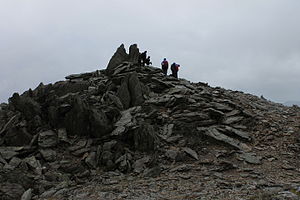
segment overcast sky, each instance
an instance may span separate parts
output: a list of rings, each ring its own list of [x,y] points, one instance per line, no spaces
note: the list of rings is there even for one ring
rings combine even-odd
[[[34,89],[40,82],[47,83],[63,80],[66,75],[106,68],[108,62],[118,46],[122,43],[128,48],[130,44],[137,43],[141,51],[147,50],[155,66],[160,66],[161,59],[165,57],[171,62],[180,63],[182,67],[179,76],[194,82],[206,82],[212,86],[220,86],[227,89],[238,90],[265,97],[276,102],[283,102],[291,100],[300,100],[300,0],[150,0],[42,0],[0,0],[0,102],[6,101],[14,92],[23,92],[30,88]]]

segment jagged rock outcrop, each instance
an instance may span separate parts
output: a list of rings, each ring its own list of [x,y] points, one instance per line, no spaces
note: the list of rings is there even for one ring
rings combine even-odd
[[[91,178],[96,178],[95,174],[98,169],[125,173],[134,172],[140,176],[155,177],[164,172],[176,173],[190,171],[189,165],[183,165],[170,169],[166,166],[176,163],[190,162],[209,166],[216,173],[236,169],[236,164],[230,163],[235,159],[239,162],[244,162],[248,164],[261,165],[268,157],[264,158],[253,152],[253,146],[263,140],[259,132],[265,128],[278,132],[282,131],[281,124],[270,121],[265,121],[264,117],[270,115],[275,118],[275,114],[279,116],[282,110],[287,113],[292,112],[282,106],[254,96],[235,91],[226,90],[218,87],[214,88],[204,83],[191,83],[187,80],[164,76],[159,68],[138,65],[139,51],[137,45],[130,46],[128,55],[123,44],[121,45],[113,56],[104,70],[67,76],[65,81],[47,85],[40,84],[36,89],[26,91],[22,95],[14,94],[7,105],[0,105],[0,178],[1,185],[0,194],[7,199],[13,199],[32,195],[44,198],[62,194],[60,183],[81,183]],[[15,178],[19,172],[23,173],[25,185]],[[226,161],[219,159],[227,156],[231,158]],[[3,174],[1,170],[11,170]],[[203,167],[197,171],[208,170]],[[210,163],[209,159],[217,159]],[[102,178],[104,186],[106,178]],[[298,149],[297,145],[290,148]],[[8,190],[15,191],[12,195]]]

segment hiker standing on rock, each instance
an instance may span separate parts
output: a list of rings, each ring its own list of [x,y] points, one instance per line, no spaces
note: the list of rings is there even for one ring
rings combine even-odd
[[[146,61],[147,57],[147,51],[144,51],[144,52],[140,54],[139,61],[141,65],[141,66],[145,66]]]
[[[175,63],[175,62],[171,65],[171,68],[172,74],[170,75],[176,78],[178,78],[178,73],[180,66],[181,65]]]
[[[168,63],[167,59],[165,58],[164,58],[161,64],[163,73],[166,77],[167,76],[167,72],[169,64]]]

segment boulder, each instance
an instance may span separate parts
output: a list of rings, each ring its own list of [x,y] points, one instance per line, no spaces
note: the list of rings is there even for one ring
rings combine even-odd
[[[68,134],[71,135],[85,136],[89,134],[89,112],[88,105],[82,100],[78,97],[75,97],[72,101],[71,106],[72,104],[72,109],[67,113],[64,119],[64,124]]]
[[[4,143],[8,146],[24,146],[30,144],[31,140],[32,140],[32,136],[27,130],[25,127],[13,126],[10,129],[6,130],[5,134],[3,140],[4,138]]]
[[[131,97],[128,85],[129,75],[128,75],[124,78],[123,78],[122,82],[117,92],[117,95],[121,102],[122,102],[124,109],[126,109],[130,107],[131,101]]]
[[[128,81],[128,88],[130,93],[131,99],[131,106],[136,106],[141,105],[144,101],[143,92],[144,94],[141,84],[142,84],[139,80],[138,76],[136,72],[135,72],[133,73],[132,73]]]
[[[134,136],[134,145],[135,149],[140,151],[149,152],[154,151],[157,147],[158,143],[158,139],[157,135],[154,130],[153,126],[149,124],[143,124],[135,131]]]
[[[124,47],[124,44],[121,44],[120,46],[114,54],[110,60],[106,69],[106,73],[109,75],[111,75],[115,69],[116,68],[121,64],[128,59],[128,53],[127,55],[126,51]]]
[[[238,140],[232,138],[226,135],[221,133],[215,128],[208,128],[206,131],[202,132],[203,134],[212,138],[218,141],[222,142],[231,146],[235,148],[243,151],[246,150],[245,147],[248,146],[244,144]],[[202,131],[202,129],[200,128],[196,128],[200,131]]]
[[[137,44],[134,44],[130,46],[129,49],[129,62],[136,63],[138,63],[140,54],[139,50],[137,46]]]
[[[46,161],[51,162],[56,160],[57,153],[56,152],[56,151],[49,149],[41,149],[40,152],[42,156]]]
[[[25,191],[23,187],[21,185],[13,183],[0,183],[0,199],[3,200],[14,200],[21,199],[22,195]]]
[[[17,93],[14,93],[12,97],[9,99],[9,103],[11,107],[12,106],[18,111],[20,111],[25,118],[25,119],[29,121],[33,119],[36,115],[40,115],[41,113],[41,108],[39,104],[31,98],[29,97],[25,97],[21,96]]]
[[[39,133],[38,141],[38,145],[43,148],[49,148],[54,147],[56,146],[58,142],[58,138],[57,133],[53,132],[55,131],[49,130],[47,131],[46,131]]]

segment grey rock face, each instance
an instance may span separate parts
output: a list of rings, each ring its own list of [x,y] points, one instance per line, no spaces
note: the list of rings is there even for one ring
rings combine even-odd
[[[121,45],[114,54],[110,60],[106,69],[106,71],[108,75],[112,74],[114,69],[120,65],[122,63],[128,59],[128,53],[127,55],[126,51],[124,47],[124,44],[121,44]]]
[[[12,97],[9,100],[11,105],[15,107],[15,109],[21,112],[27,120],[29,120],[33,119],[36,115],[40,115],[41,113],[41,109],[38,103],[36,102],[31,98],[27,97],[23,97],[18,94],[19,93],[14,93]]]
[[[141,105],[144,101],[144,96],[143,98],[144,92],[142,86],[138,78],[137,73],[133,73],[128,75],[122,80],[122,83],[118,91],[118,93],[117,95],[121,101],[125,109],[126,109],[132,106],[136,106]]]
[[[141,151],[145,151],[147,152],[155,150],[157,148],[158,140],[157,135],[154,130],[153,126],[147,124],[143,124],[134,134],[134,145],[137,150]]]
[[[132,106],[136,106],[140,105],[144,102],[143,93],[142,87],[137,75],[137,73],[132,73],[130,77],[128,82],[128,86],[131,97],[131,104]]]
[[[122,81],[120,88],[118,90],[117,95],[121,101],[123,105],[124,108],[126,109],[130,107],[131,99],[131,97],[128,85],[129,76],[126,76]]]
[[[38,145],[43,148],[55,147],[57,145],[58,141],[57,133],[53,132],[55,131],[49,130],[44,132],[39,133],[38,141]]]
[[[138,44],[134,44],[130,46],[129,49],[129,62],[136,63],[138,63],[140,53],[138,48],[137,45]]]
[[[233,147],[243,151],[245,150],[244,147],[243,143],[224,134],[220,133],[217,129],[213,128],[206,129],[208,130],[204,132],[204,134],[212,138],[225,143]],[[202,129],[197,129],[200,130]]]
[[[91,109],[90,109],[88,105],[80,99],[76,98],[73,103],[72,106],[72,110],[66,114],[65,121],[66,131],[67,129],[68,134],[73,135],[78,135],[80,136],[89,135],[93,137],[100,137],[110,132],[112,128],[112,127],[109,122],[106,115],[101,110]]]
[[[22,195],[25,191],[23,187],[21,185],[12,183],[0,183],[0,194],[1,200],[14,200],[21,199]]]

